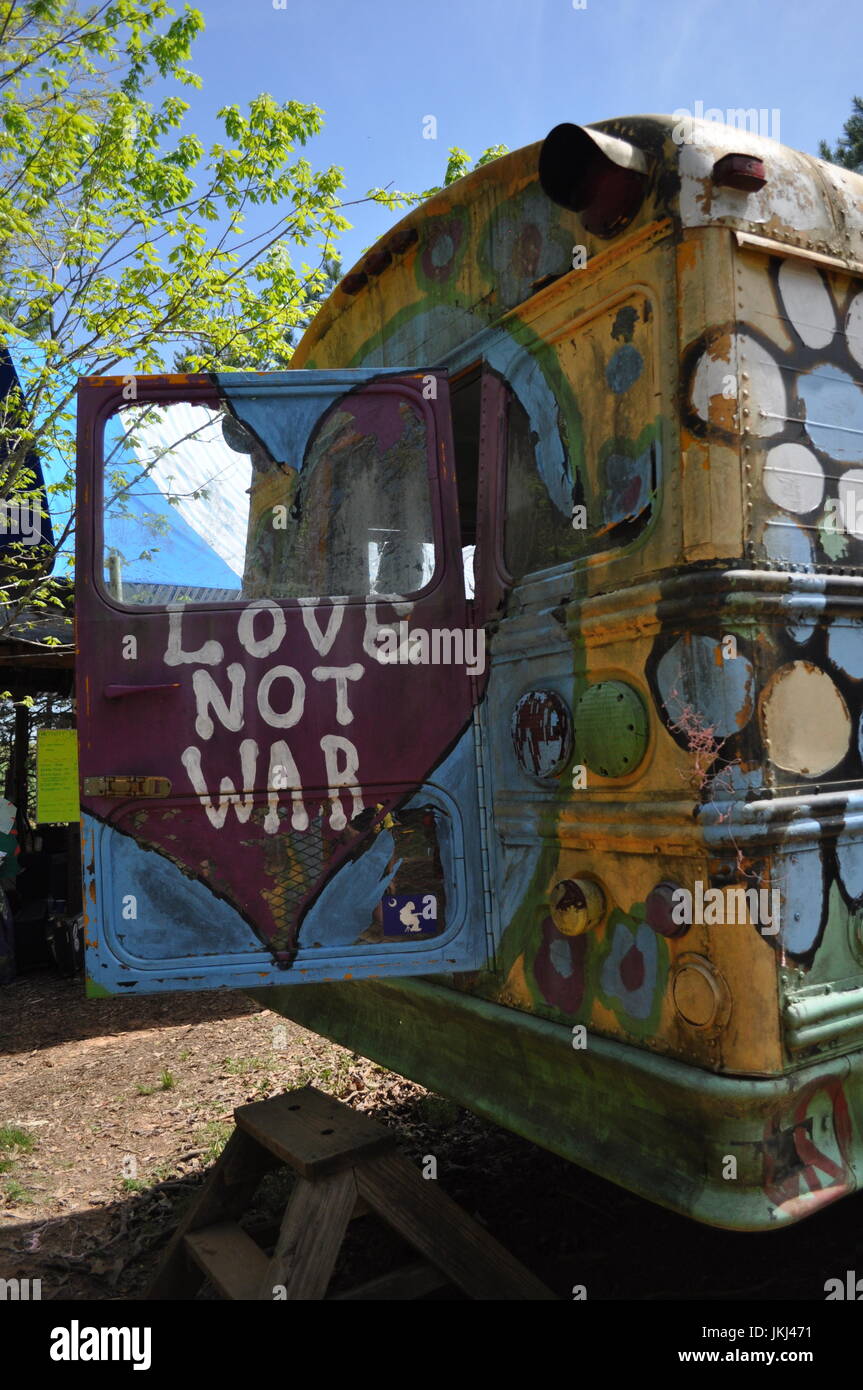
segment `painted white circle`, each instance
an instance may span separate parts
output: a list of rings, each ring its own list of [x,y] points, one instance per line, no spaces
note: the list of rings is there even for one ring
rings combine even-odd
[[[835,522],[841,530],[858,539],[863,538],[863,469],[851,469],[843,474],[839,481],[838,493],[839,501],[839,511]]]
[[[841,762],[848,750],[852,731],[851,719],[845,700],[833,681],[824,671],[808,662],[800,660],[781,667],[774,675],[762,694],[759,712],[762,734],[768,746],[770,759],[776,766],[810,778],[820,776]]]
[[[728,356],[712,356],[710,350],[705,350],[699,358],[692,380],[691,391],[691,405],[703,422],[718,424],[734,410],[738,398],[736,368],[733,361],[732,345],[730,339],[726,349]]]
[[[779,287],[786,313],[803,342],[812,348],[823,348],[831,342],[836,328],[835,312],[829,292],[821,276],[815,268],[787,260],[782,263],[779,272]]]
[[[781,369],[767,348],[746,334],[738,334],[737,339],[737,357],[743,385],[748,388],[750,416],[743,419],[743,425],[752,433],[762,437],[768,437],[784,430],[788,417],[786,386]]]
[[[846,339],[849,351],[859,365],[863,367],[863,292],[857,294],[850,304],[846,317],[845,328]]]
[[[820,506],[824,491],[824,474],[821,464],[811,450],[800,444],[788,442],[776,446],[770,450],[764,464],[763,474],[764,488],[770,500],[787,511],[802,514],[810,512]]]
[[[767,559],[777,565],[807,567],[813,565],[813,554],[810,539],[805,530],[795,521],[791,520],[787,514],[775,513],[767,519],[764,526],[761,539]]]

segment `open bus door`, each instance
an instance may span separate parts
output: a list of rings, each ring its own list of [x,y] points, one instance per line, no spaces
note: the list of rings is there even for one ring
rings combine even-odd
[[[465,593],[447,382],[442,372],[351,370],[86,379],[79,384],[79,493],[77,569],[78,708],[88,973],[91,994],[234,987],[466,970],[486,964],[472,715],[484,661]]]

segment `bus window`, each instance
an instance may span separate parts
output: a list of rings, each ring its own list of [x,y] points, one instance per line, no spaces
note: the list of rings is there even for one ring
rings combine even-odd
[[[106,587],[113,597],[129,605],[224,601],[241,596],[252,464],[248,452],[239,452],[225,441],[221,412],[211,407],[175,401],[167,406],[130,403],[107,420],[104,442],[103,555]]]
[[[654,377],[653,307],[641,289],[603,309],[554,345],[543,345],[532,357],[532,366],[540,368],[543,382],[556,381],[553,417],[534,388],[520,398],[517,380],[509,406],[506,457],[505,564],[514,581],[528,574],[631,543],[643,532],[653,514],[659,481],[660,441]],[[532,401],[537,418],[530,416],[524,402]],[[534,385],[541,374],[534,371]]]
[[[433,525],[426,464],[427,442],[424,422],[410,403],[391,394],[367,419],[361,397],[346,397],[324,417],[311,442],[301,469],[273,461],[254,477],[244,597],[288,598],[324,595],[356,596],[413,594],[428,586],[434,571]]]
[[[571,502],[565,507],[572,494],[572,482],[567,477],[562,488],[567,497],[555,499],[540,473],[536,449],[537,437],[531,426],[527,412],[517,397],[511,396],[508,408],[506,456],[506,509],[504,533],[504,553],[507,569],[514,579],[519,579],[529,572],[548,568],[571,559],[574,543],[571,519]]]
[[[130,404],[109,419],[105,435],[104,584],[113,597],[127,604],[222,602],[233,599],[409,595],[428,587],[435,569],[434,531],[428,478],[426,425],[417,410],[395,391],[378,395],[371,411],[362,397],[346,394],[321,418],[302,459],[278,460],[229,411],[190,403]]]

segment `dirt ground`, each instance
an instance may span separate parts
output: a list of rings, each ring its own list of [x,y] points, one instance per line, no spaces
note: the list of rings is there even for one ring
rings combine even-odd
[[[86,1001],[82,984],[44,969],[0,989],[0,1276],[42,1279],[42,1299],[111,1300],[141,1298],[183,1209],[214,1162],[233,1125],[233,1107],[309,1083],[396,1129],[403,1152],[418,1164],[427,1153],[437,1157],[440,1184],[564,1300],[581,1284],[591,1299],[824,1299],[824,1281],[863,1267],[859,1230],[860,1197],[850,1198],[798,1227],[765,1235],[742,1235],[705,1229],[651,1205],[476,1117],[442,1098],[285,1020],[239,994],[207,994]],[[333,1288],[350,1286],[411,1258],[395,1237],[364,1216],[353,1224]],[[290,1189],[287,1173],[267,1179],[248,1218],[252,1225],[276,1218]]]

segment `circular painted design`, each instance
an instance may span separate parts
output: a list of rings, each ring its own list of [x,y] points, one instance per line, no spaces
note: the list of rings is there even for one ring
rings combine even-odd
[[[535,690],[525,694],[518,701],[512,714],[511,729],[514,748],[520,767],[532,776],[543,779],[556,779],[570,761],[573,743],[572,718],[568,705],[555,691]]]
[[[624,344],[616,350],[606,365],[605,374],[608,386],[616,394],[623,394],[637,381],[643,371],[644,363],[641,353],[631,344]]]
[[[717,344],[700,355],[691,379],[690,400],[692,408],[704,422],[722,428],[734,428],[737,403],[736,370],[727,356],[721,356],[721,345]],[[731,354],[731,342],[727,339],[726,353]]]
[[[613,680],[594,683],[581,695],[576,708],[576,724],[578,757],[591,771],[605,777],[621,777],[631,773],[641,762],[646,754],[649,738],[649,725],[646,707],[638,691],[624,682]]]
[[[857,294],[851,302],[845,319],[845,331],[848,349],[852,356],[859,365],[863,368],[863,292]]]
[[[807,372],[800,372],[797,377],[797,392],[805,407],[805,430],[814,445],[839,462],[857,462],[863,460],[863,390],[847,371],[831,363],[824,363]]]
[[[838,492],[839,503],[837,525],[849,534],[857,539],[863,538],[863,469],[851,469],[844,473],[839,481]]]
[[[833,681],[824,671],[808,662],[800,660],[781,667],[773,676],[762,693],[759,704],[759,720],[771,761],[777,766],[807,777],[817,777],[836,766],[847,754],[851,737],[851,720],[845,700]]]
[[[763,471],[763,479],[765,491],[772,502],[788,511],[803,514],[813,511],[821,505],[824,492],[824,471],[817,458],[806,446],[790,442],[777,445],[770,450],[765,460]]]
[[[418,260],[418,271],[431,283],[441,283],[449,278],[456,272],[464,247],[464,226],[462,220],[457,216],[435,219],[428,224],[426,230],[426,240]]]
[[[801,340],[809,347],[822,348],[831,343],[836,325],[836,316],[829,290],[817,269],[787,259],[780,267],[778,276],[780,293],[786,312]]]
[[[827,630],[827,648],[830,661],[854,680],[863,679],[863,619],[854,619],[849,623],[841,623],[834,621]]]
[[[836,846],[837,863],[842,884],[849,899],[853,902],[863,904],[863,836],[859,830],[844,831],[837,837]]]
[[[672,996],[676,1010],[685,1022],[694,1027],[707,1028],[719,1021],[726,1002],[726,994],[723,984],[708,959],[694,955],[682,957],[672,979]]]
[[[788,413],[787,393],[783,373],[779,365],[766,348],[747,334],[739,334],[737,340],[740,374],[746,374],[750,401],[754,403],[751,414],[745,422],[752,433],[763,438],[782,432],[786,425]]]
[[[447,266],[452,259],[455,249],[453,238],[448,234],[444,234],[437,237],[429,249],[429,257],[432,267],[436,270],[442,269]]]
[[[560,273],[561,266],[570,264],[573,253],[573,236],[551,217],[549,200],[537,183],[531,183],[508,201],[506,218],[489,218],[481,230],[476,255],[479,267],[486,282],[495,286],[498,303],[514,304],[535,293],[535,282]]]
[[[813,948],[821,930],[825,892],[822,854],[820,849],[799,850],[777,855],[774,861],[771,886],[778,894],[778,916],[780,932],[777,938],[784,952],[795,958],[806,956]]]
[[[736,733],[747,724],[753,712],[754,673],[750,662],[740,653],[732,659],[724,660],[721,640],[717,637],[688,633],[676,642],[662,657],[657,666],[657,685],[669,722],[677,725],[688,720],[693,728],[711,729],[716,739],[726,738]]]
[[[814,564],[812,546],[809,536],[801,527],[787,516],[778,515],[768,518],[762,532],[761,541],[767,559],[774,564],[784,567],[810,567]]]

